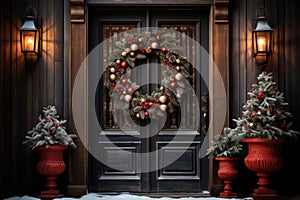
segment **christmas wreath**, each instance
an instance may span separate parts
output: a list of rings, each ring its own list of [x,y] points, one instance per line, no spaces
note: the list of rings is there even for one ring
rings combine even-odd
[[[130,116],[136,121],[152,119],[156,119],[164,115],[166,111],[168,113],[178,112],[180,108],[180,99],[188,90],[187,84],[190,84],[192,77],[190,73],[192,66],[187,60],[186,58],[180,55],[182,51],[179,42],[180,42],[172,31],[164,29],[160,29],[159,31],[125,34],[123,39],[115,43],[116,48],[110,58],[110,63],[105,72],[106,76],[105,84],[111,97],[116,100],[113,103],[115,109],[129,109]],[[131,81],[130,74],[130,70],[138,66],[140,62],[150,57],[157,57],[161,65],[165,66],[161,72],[161,84],[157,86],[157,89],[150,94],[143,94],[139,85],[135,82]]]

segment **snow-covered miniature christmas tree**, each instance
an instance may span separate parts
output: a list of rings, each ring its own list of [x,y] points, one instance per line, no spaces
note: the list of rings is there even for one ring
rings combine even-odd
[[[64,120],[59,119],[59,115],[57,113],[55,106],[50,105],[48,106],[43,108],[43,115],[39,116],[37,124],[29,131],[25,141],[22,143],[28,144],[33,149],[39,146],[59,145],[63,145],[70,146],[73,148],[77,148],[73,140],[73,138],[78,137],[74,134],[68,134],[66,131],[66,127],[63,125],[67,122]]]
[[[288,104],[285,100],[284,96],[282,92],[278,91],[276,82],[273,81],[272,73],[268,73],[264,71],[257,76],[258,82],[253,85],[248,93],[248,101],[244,104],[242,112],[242,116],[234,120],[236,123],[236,128],[232,129],[230,135],[235,138],[238,142],[244,138],[263,138],[268,140],[282,138],[294,140],[299,136],[299,132],[291,129],[292,121],[292,115],[287,109]]]

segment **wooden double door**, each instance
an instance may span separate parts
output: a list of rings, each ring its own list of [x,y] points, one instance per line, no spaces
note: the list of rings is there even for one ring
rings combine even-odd
[[[100,84],[96,97],[96,107],[101,128],[100,133],[89,142],[99,147],[99,152],[105,160],[105,162],[100,161],[91,156],[89,159],[89,187],[90,191],[101,192],[123,192],[158,193],[200,193],[208,190],[208,162],[207,157],[200,158],[199,153],[205,133],[201,128],[205,123],[202,118],[203,114],[200,107],[200,113],[194,113],[193,102],[185,102],[181,107],[181,116],[194,119],[192,123],[181,120],[177,115],[169,116],[163,129],[157,133],[153,134],[150,128],[145,133],[133,132],[132,135],[123,133],[114,121],[111,108],[111,103],[106,90]],[[189,7],[185,6],[177,7],[176,6],[170,7],[166,6],[160,7],[125,7],[117,6],[111,7],[107,6],[105,7],[96,7],[89,9],[88,21],[89,29],[89,50],[91,50],[103,41],[111,37],[120,32],[135,28],[150,27],[164,27],[182,32],[192,38],[208,51],[209,19],[209,10],[205,7]],[[203,81],[200,73],[192,69],[193,79],[191,84],[195,91],[199,103],[201,108],[201,98],[204,93],[207,93],[207,86]],[[149,68],[140,75],[142,79],[146,79],[150,77],[160,76],[160,71]],[[170,156],[181,154],[181,156],[169,165],[163,166]],[[195,115],[199,115],[201,123],[199,127],[195,127],[197,123]],[[167,144],[174,138],[175,134],[179,135],[177,140],[170,145]],[[183,124],[183,130],[177,132],[179,122]],[[152,152],[159,152],[150,156],[146,156],[142,153]],[[199,67],[207,72],[208,66],[204,65]],[[197,55],[191,50],[190,55],[196,59]],[[150,58],[145,62],[155,62],[156,59]],[[137,137],[141,134],[150,136],[148,137]],[[157,166],[157,170],[146,170],[154,168],[152,166]],[[113,145],[115,145],[126,151],[121,151]],[[189,49],[194,49],[191,43]],[[147,90],[153,90],[150,85]],[[192,143],[190,140],[191,136],[193,139]],[[118,170],[114,169],[115,166]]]

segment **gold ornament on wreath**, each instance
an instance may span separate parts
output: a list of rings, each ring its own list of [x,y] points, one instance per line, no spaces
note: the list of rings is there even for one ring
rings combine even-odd
[[[125,38],[115,43],[117,48],[110,57],[110,63],[105,72],[108,78],[104,82],[109,92],[110,97],[117,97],[114,103],[116,109],[129,109],[130,117],[136,121],[155,119],[165,115],[165,113],[169,114],[180,111],[180,97],[191,87],[186,87],[186,84],[190,84],[192,75],[190,73],[192,66],[186,59],[186,58],[180,55],[181,49],[175,36],[169,32],[160,30],[159,32],[148,32],[133,34],[128,34],[124,35]],[[141,61],[145,61],[150,57],[157,57],[160,63],[166,67],[161,72],[161,85],[158,85],[157,89],[150,94],[143,94],[139,86],[136,82],[132,82],[130,78],[130,70],[138,66]]]

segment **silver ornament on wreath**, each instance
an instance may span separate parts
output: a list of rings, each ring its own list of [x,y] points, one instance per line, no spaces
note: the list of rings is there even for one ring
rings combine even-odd
[[[139,47],[138,46],[137,44],[132,44],[130,47],[131,51],[137,51]]]
[[[153,42],[151,45],[151,48],[154,49],[158,49],[159,45],[157,42]]]

